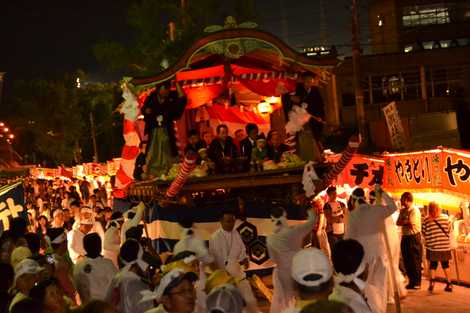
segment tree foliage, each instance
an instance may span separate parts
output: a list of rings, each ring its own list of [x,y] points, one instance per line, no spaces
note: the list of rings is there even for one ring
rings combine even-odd
[[[118,114],[113,115],[113,111],[120,101],[118,88],[111,84],[84,84],[86,78],[83,72],[78,73],[56,80],[35,79],[27,81],[18,81],[14,84],[12,94],[5,102],[9,116],[6,117],[16,134],[15,148],[21,155],[25,156],[25,162],[45,163],[52,166],[60,164],[70,165],[76,162],[76,148],[80,147],[82,151],[82,161],[90,161],[93,153],[91,142],[90,120],[89,118],[90,112],[95,115],[99,151],[102,161],[115,157],[119,155],[119,149],[122,145],[121,139],[120,118]],[[82,84],[81,88],[77,88],[76,81],[77,74],[81,78]]]
[[[181,8],[180,1],[170,0],[139,0],[129,8],[127,22],[135,35],[131,44],[126,44],[121,42],[105,41],[96,44],[93,50],[97,60],[109,70],[115,72],[119,72],[135,76],[139,76],[153,74],[162,70],[162,64],[164,60],[171,64],[175,62],[191,45],[196,39],[204,34],[203,30],[207,26],[214,24],[222,24],[224,18],[228,15],[234,15],[239,22],[248,21],[255,21],[255,0],[237,0],[224,2],[217,0],[186,0],[186,8]],[[175,41],[169,41],[168,26],[169,21],[175,22],[176,28]]]

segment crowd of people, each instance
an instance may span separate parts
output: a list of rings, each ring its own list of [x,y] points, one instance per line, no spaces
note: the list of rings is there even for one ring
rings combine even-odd
[[[178,242],[171,253],[158,254],[148,238],[143,236],[144,228],[141,222],[146,208],[143,202],[124,213],[111,210],[105,187],[91,184],[85,180],[71,182],[27,180],[25,186],[28,220],[18,217],[12,220],[10,229],[1,234],[0,291],[0,313],[40,312],[55,313],[75,312],[118,313],[184,313],[199,312],[252,313],[261,312],[256,293],[246,273],[250,265],[245,245],[236,228],[237,212],[225,210],[220,214],[220,228],[212,234],[208,244],[196,235],[191,219],[179,220],[182,231]],[[274,231],[266,240],[270,257],[276,266],[273,273],[273,294],[270,312],[323,312],[386,313],[388,304],[394,301],[394,291],[404,298],[407,290],[420,288],[422,267],[422,246],[424,242],[430,277],[429,292],[435,289],[435,270],[440,262],[447,278],[445,291],[453,291],[448,274],[451,247],[450,242],[451,224],[448,217],[442,214],[437,203],[430,203],[426,217],[415,207],[411,193],[402,194],[400,210],[389,195],[378,187],[367,196],[362,188],[355,189],[346,205],[338,200],[335,187],[327,188],[328,200],[324,205],[318,197],[312,201],[307,220],[294,226],[289,225],[286,209],[273,204],[271,215]],[[404,266],[403,273],[400,266],[400,250]],[[403,287],[404,273],[408,279],[408,285]],[[399,243],[398,226],[402,235]]]
[[[285,144],[279,131],[272,129],[266,134],[260,132],[257,125],[249,122],[244,129],[238,129],[233,132],[234,138],[229,135],[231,132],[226,124],[219,124],[215,129],[215,139],[212,132],[212,128],[191,129],[187,135],[187,144],[184,149],[185,155],[191,153],[197,156],[199,164],[207,164],[210,173],[217,174],[240,172],[263,171],[263,162],[270,160],[276,163],[280,162],[283,153],[290,150],[294,147]],[[145,125],[145,134],[140,146],[140,153],[135,164],[134,179],[139,180],[158,177],[166,174],[178,158],[177,140],[174,128],[173,122],[181,117],[187,104],[187,98],[178,83],[175,90],[171,90],[169,84],[162,84],[147,98],[141,111],[144,117]],[[296,137],[295,153],[305,160],[321,161],[323,148],[321,143],[325,121],[324,104],[318,87],[320,83],[320,77],[312,72],[302,73],[302,82],[298,83],[294,92],[285,94],[282,98],[285,121],[289,120],[289,112],[295,107],[303,107],[309,115],[308,121],[297,134],[290,134]]]
[[[220,174],[242,172],[254,172],[263,170],[263,162],[271,160],[275,163],[279,163],[284,152],[291,151],[290,147],[284,143],[278,130],[272,130],[268,132],[267,136],[259,132],[258,126],[252,123],[248,123],[245,128],[236,130],[234,139],[229,134],[229,129],[227,125],[221,124],[216,127],[216,134],[215,139],[210,131],[204,131],[202,138],[197,130],[192,129],[187,133],[188,142],[184,149],[185,155],[191,154],[196,155],[198,164],[202,164],[207,166],[210,174]],[[140,145],[141,150],[136,162],[134,174],[135,179],[140,180],[145,177],[147,157],[147,144],[144,140]]]

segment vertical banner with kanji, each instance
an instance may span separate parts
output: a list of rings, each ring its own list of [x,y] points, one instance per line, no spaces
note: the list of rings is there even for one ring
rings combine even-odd
[[[26,217],[26,213],[23,208],[24,204],[24,190],[22,182],[19,182],[14,184],[0,187],[0,235],[4,230],[8,230],[10,227],[10,221],[14,218],[20,216]]]
[[[389,132],[392,145],[396,150],[402,151],[406,148],[407,144],[407,140],[401,120],[395,102],[391,102],[391,103],[384,107],[383,110]]]

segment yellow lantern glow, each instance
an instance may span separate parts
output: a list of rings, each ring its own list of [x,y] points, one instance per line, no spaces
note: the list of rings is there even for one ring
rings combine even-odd
[[[270,114],[273,110],[271,104],[265,101],[258,103],[258,112],[261,114]]]
[[[279,103],[279,99],[280,101],[279,97],[275,97],[274,96],[267,98],[265,101],[271,104],[274,104]]]

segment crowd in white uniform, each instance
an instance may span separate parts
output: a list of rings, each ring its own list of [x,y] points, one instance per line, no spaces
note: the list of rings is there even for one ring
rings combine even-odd
[[[55,232],[50,238],[53,251],[51,264],[56,268],[55,280],[45,279],[45,266],[30,258],[27,248],[17,245],[11,255],[14,268],[14,288],[17,292],[9,307],[9,312],[21,312],[21,303],[40,294],[36,289],[56,288],[59,294],[68,295],[68,302],[57,301],[64,309],[53,310],[54,305],[45,306],[43,311],[50,313],[64,313],[75,305],[87,310],[126,313],[184,313],[199,312],[252,313],[261,312],[256,296],[246,272],[249,267],[249,260],[243,240],[235,228],[236,216],[233,212],[224,212],[220,220],[221,228],[212,234],[208,247],[204,241],[196,236],[191,221],[181,221],[182,233],[172,255],[166,258],[155,254],[150,245],[146,245],[138,231],[145,209],[142,202],[126,214],[114,213],[104,232],[100,223],[94,220],[94,210],[83,206],[71,230]],[[393,280],[400,286],[402,281],[398,269],[391,270],[398,262],[397,247],[398,241],[395,227],[386,227],[397,208],[391,197],[377,188],[378,203],[373,205],[367,203],[363,189],[355,189],[349,201],[350,212],[345,227],[345,240],[340,241],[326,253],[318,248],[305,248],[305,239],[311,233],[318,216],[313,209],[308,211],[308,221],[293,226],[288,223],[286,212],[280,207],[273,208],[271,215],[275,231],[266,239],[270,257],[276,266],[273,273],[273,291],[270,313],[316,312],[386,313],[387,303],[393,301]],[[64,265],[68,256],[74,265],[68,268]],[[400,295],[404,296],[403,289],[399,288]]]

